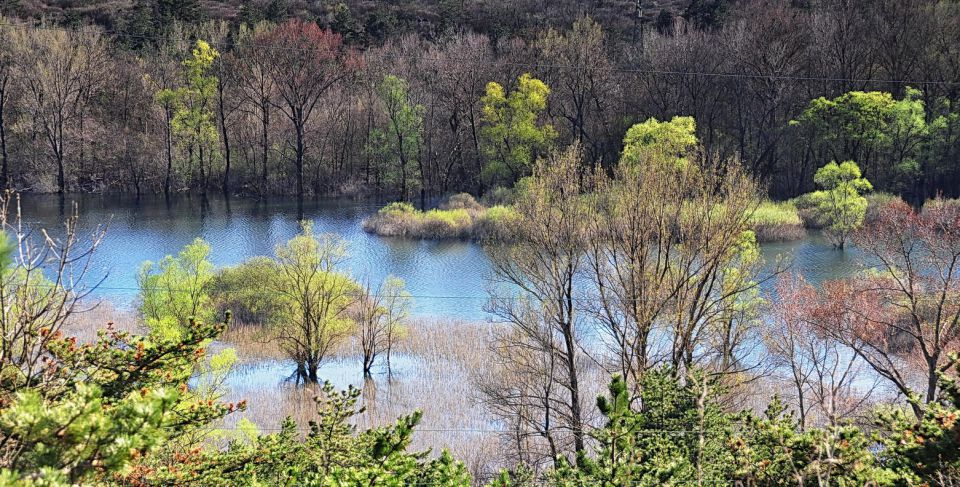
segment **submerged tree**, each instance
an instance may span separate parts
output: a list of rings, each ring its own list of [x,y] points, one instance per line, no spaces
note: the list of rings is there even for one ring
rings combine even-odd
[[[148,328],[154,333],[166,336],[174,336],[183,332],[183,328],[192,320],[207,322],[213,319],[214,307],[210,293],[215,275],[213,264],[209,261],[210,245],[199,238],[183,248],[176,257],[168,255],[157,263],[145,262],[138,275],[140,310]]]
[[[269,75],[277,91],[277,97],[269,101],[288,119],[294,131],[294,167],[296,174],[296,194],[302,198],[304,194],[304,175],[308,142],[308,125],[315,117],[316,109],[321,99],[334,85],[352,74],[358,62],[354,56],[343,48],[341,36],[330,31],[321,30],[316,23],[293,19],[278,26],[271,31],[258,35],[255,41],[258,49],[265,49],[269,54]]]
[[[846,161],[840,164],[832,162],[819,169],[816,174],[815,181],[822,189],[811,194],[811,198],[815,205],[818,217],[825,226],[828,234],[836,247],[842,249],[853,232],[862,226],[867,208],[867,200],[861,195],[873,189],[871,183],[861,176],[860,168],[852,161]]]
[[[78,31],[45,28],[33,30],[14,28],[5,32],[7,39],[14,47],[17,60],[15,77],[25,94],[21,108],[31,117],[34,136],[44,141],[49,157],[55,168],[57,192],[62,193],[68,190],[71,163],[83,164],[83,134],[86,111],[94,90],[102,81],[107,59],[105,42],[97,29],[85,29]]]
[[[821,160],[854,160],[861,164],[869,176],[883,188],[913,189],[922,157],[921,150],[930,133],[928,118],[921,92],[908,88],[903,100],[897,100],[890,93],[853,91],[832,99],[822,97],[812,100],[800,116],[791,123],[803,129],[812,147]],[[929,116],[930,121],[937,117]]]
[[[385,355],[388,374],[392,373],[391,355],[393,347],[406,331],[404,324],[409,313],[411,297],[402,279],[391,275],[375,289],[367,285],[357,301],[354,313],[357,326],[357,336],[360,342],[364,377],[368,378],[372,376],[372,368],[379,358]]]
[[[268,291],[274,293],[280,301],[279,314],[272,325],[273,333],[283,350],[296,364],[298,377],[306,381],[319,382],[318,370],[332,354],[352,333],[356,325],[349,311],[356,301],[360,289],[357,283],[340,269],[347,254],[346,246],[340,239],[331,235],[315,236],[311,222],[304,221],[299,234],[276,249],[277,271],[269,280]]]

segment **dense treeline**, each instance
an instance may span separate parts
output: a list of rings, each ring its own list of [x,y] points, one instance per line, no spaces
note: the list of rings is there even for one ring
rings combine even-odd
[[[616,7],[548,9],[538,16],[502,15],[515,26],[494,29],[471,15],[444,17],[445,26],[420,29],[409,24],[371,21],[372,13],[346,5],[319,12],[293,2],[235,6],[232,14],[216,15],[190,2],[157,2],[95,20],[106,29],[82,19],[58,18],[71,26],[9,19],[0,23],[0,134],[4,178],[11,187],[37,191],[219,191],[248,194],[313,194],[375,192],[408,198],[462,191],[481,193],[525,174],[517,164],[574,141],[582,145],[591,160],[610,168],[619,158],[626,128],[652,117],[693,116],[706,156],[720,161],[735,156],[780,199],[812,190],[814,171],[832,160],[855,160],[878,191],[896,192],[915,202],[942,192],[952,197],[960,186],[960,116],[956,107],[960,92],[960,16],[955,2],[925,0],[859,3],[838,0],[819,2],[697,2],[644,19],[642,33],[614,14]],[[8,12],[27,15],[45,12],[22,5]],[[468,8],[456,2],[438,2],[439,10]],[[522,2],[502,7],[521,11],[530,6]]]

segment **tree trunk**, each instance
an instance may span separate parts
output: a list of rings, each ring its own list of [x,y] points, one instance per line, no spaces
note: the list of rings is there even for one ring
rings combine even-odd
[[[166,153],[166,157],[167,161],[165,178],[164,181],[164,193],[167,198],[169,198],[170,192],[172,169],[172,134],[171,121],[172,117],[170,109],[165,108],[165,118],[166,126],[165,131]]]
[[[573,279],[575,272],[572,265],[568,264],[568,274],[561,306],[566,315],[563,319],[562,331],[566,353],[566,364],[568,374],[572,427],[574,431],[574,441],[575,451],[579,453],[585,451],[585,446],[580,397],[578,374],[576,367],[576,348],[573,318],[574,309],[573,294]]]
[[[0,175],[0,179],[2,179],[2,189],[6,189],[10,188],[9,165],[6,138],[5,113],[5,106],[9,77],[5,76],[0,82],[0,159],[2,159],[2,175]]]
[[[303,140],[304,134],[304,129],[302,121],[295,124],[296,138],[296,166],[297,188],[297,193],[298,199],[302,200],[304,193],[304,179],[303,175],[304,171],[304,155],[305,149]]]
[[[221,83],[219,91],[219,104],[218,104],[220,119],[221,133],[223,141],[225,169],[222,184],[222,189],[224,194],[229,194],[231,161],[231,150],[228,132],[226,124],[226,116],[224,104],[224,91]]]
[[[266,102],[261,104],[262,116],[261,120],[262,124],[261,141],[262,146],[261,163],[261,168],[262,172],[261,177],[261,195],[265,193],[268,187],[268,153],[269,149],[268,142],[269,118],[269,108]]]
[[[204,163],[204,147],[202,143],[198,145],[198,159],[200,175],[201,194],[206,197],[207,191],[207,181],[208,175]]]

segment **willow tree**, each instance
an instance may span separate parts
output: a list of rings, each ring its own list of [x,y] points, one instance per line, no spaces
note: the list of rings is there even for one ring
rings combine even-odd
[[[198,238],[186,246],[175,256],[168,255],[156,263],[148,261],[143,264],[138,275],[139,298],[141,315],[151,332],[163,336],[178,336],[183,334],[184,329],[191,320],[209,322],[213,321],[215,311],[211,294],[211,288],[215,277],[214,266],[209,260],[211,248],[209,244]]]
[[[480,130],[482,149],[487,159],[487,165],[483,170],[483,178],[494,183],[511,183],[518,178],[528,174],[535,161],[549,149],[557,135],[552,125],[541,120],[546,110],[550,89],[546,84],[528,74],[523,74],[518,80],[517,88],[513,92],[507,93],[503,86],[495,82],[488,83],[485,94],[481,99],[483,124]]]
[[[835,247],[842,249],[852,233],[862,226],[866,214],[867,200],[862,194],[872,189],[872,184],[862,176],[859,168],[854,161],[846,161],[839,164],[832,162],[822,167],[816,172],[815,183],[823,189],[810,194],[816,206],[817,216],[825,226],[827,233]]]
[[[296,364],[298,377],[306,381],[318,382],[318,371],[321,366],[352,333],[355,327],[355,321],[349,313],[361,291],[357,283],[340,269],[348,253],[345,243],[336,237],[329,235],[316,236],[313,232],[312,223],[304,221],[299,234],[276,249],[277,268],[275,274],[267,278],[268,292],[274,293],[280,303],[279,312],[271,326],[281,348]]]

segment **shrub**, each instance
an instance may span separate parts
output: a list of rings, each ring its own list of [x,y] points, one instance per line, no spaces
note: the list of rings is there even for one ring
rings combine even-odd
[[[219,314],[229,310],[238,324],[266,324],[271,316],[277,311],[278,302],[274,295],[263,291],[265,282],[275,277],[277,272],[277,265],[272,259],[265,257],[256,257],[235,266],[224,268],[218,272],[213,282],[211,293]]]
[[[474,228],[474,238],[483,239],[494,237],[503,238],[509,235],[512,228],[512,224],[519,216],[514,208],[510,206],[497,205],[489,208],[482,216],[475,221]]]
[[[409,202],[392,202],[380,209],[378,213],[385,215],[398,214],[408,214],[417,212],[416,208]]]
[[[389,204],[382,208],[374,215],[363,221],[363,229],[368,232],[383,236],[406,236],[416,219],[419,212],[413,205],[407,202],[395,202]]]
[[[867,205],[866,213],[864,219],[865,224],[876,222],[879,216],[879,210],[891,202],[900,199],[898,196],[889,193],[879,192],[866,195]]]
[[[467,210],[463,209],[443,210],[435,209],[427,212],[419,214],[418,229],[415,234],[421,238],[439,239],[450,238],[465,238],[469,236],[472,230],[473,222],[473,218]]]
[[[467,193],[461,193],[450,196],[439,208],[443,210],[456,210],[461,209],[465,210],[480,211],[484,210],[484,206],[477,202],[473,196]]]
[[[797,210],[800,218],[801,218],[803,226],[810,229],[820,229],[824,226],[817,212],[817,202],[820,197],[817,193],[820,193],[817,191],[801,195],[789,201]]]
[[[501,235],[515,214],[512,208],[507,206],[495,206],[488,209],[476,201],[474,197],[464,192],[450,197],[439,209],[433,209],[425,212],[417,210],[408,203],[391,203],[364,221],[363,226],[365,231],[382,236],[397,236],[437,240],[457,238],[483,238],[494,234]]]
[[[516,194],[514,190],[506,187],[498,186],[485,193],[482,198],[483,204],[489,207],[513,204]]]
[[[764,242],[793,240],[802,238],[805,234],[804,225],[797,208],[790,202],[779,202],[763,201],[751,216],[748,223],[754,231],[759,241]]]

